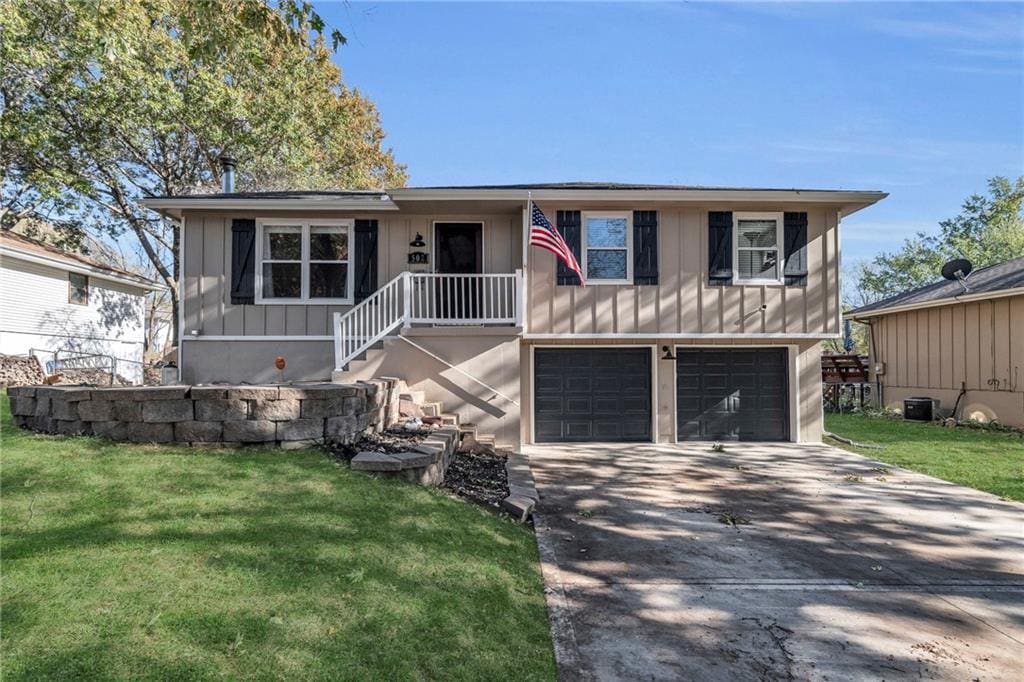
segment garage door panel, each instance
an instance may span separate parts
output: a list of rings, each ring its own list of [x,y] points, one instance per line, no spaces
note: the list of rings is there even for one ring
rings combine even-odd
[[[574,415],[586,415],[591,413],[592,409],[592,400],[586,397],[581,398],[577,397],[570,397],[562,401],[562,410],[565,414]]]
[[[710,390],[727,391],[730,387],[730,376],[723,372],[711,372],[704,375],[702,388],[705,390]]]
[[[679,349],[677,353],[677,424],[679,440],[787,440],[789,433],[787,359],[787,350],[782,348],[764,349]]]
[[[534,406],[535,416],[535,437],[538,442],[579,441],[650,441],[652,411],[651,388],[651,350],[625,347],[621,348],[538,348],[534,351],[536,382]],[[542,376],[557,376],[559,381],[541,380]]]
[[[560,411],[562,408],[562,399],[557,397],[538,397],[536,400],[538,412],[547,413]]]
[[[549,392],[560,393],[562,390],[562,377],[557,375],[543,374],[537,373],[535,381],[535,391],[539,393],[544,392]]]
[[[569,392],[589,393],[592,389],[592,379],[588,376],[566,376],[563,381],[564,391]]]

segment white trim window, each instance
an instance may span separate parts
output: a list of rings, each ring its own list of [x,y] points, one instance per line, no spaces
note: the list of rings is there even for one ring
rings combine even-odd
[[[586,276],[587,284],[632,284],[633,256],[632,212],[583,212],[582,217],[581,243],[582,259],[581,266]]]
[[[349,304],[353,301],[354,273],[350,256],[353,220],[326,220],[295,222],[279,219],[257,220],[257,243],[256,302],[264,304],[289,303]]]
[[[734,213],[733,236],[733,250],[734,276],[736,281],[745,284],[781,284],[783,280],[783,261],[781,253],[783,241],[783,213]]]

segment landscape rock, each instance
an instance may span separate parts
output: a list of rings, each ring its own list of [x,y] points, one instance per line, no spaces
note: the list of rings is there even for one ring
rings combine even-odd
[[[223,432],[223,427],[221,422],[215,421],[182,421],[174,424],[174,436],[176,441],[181,442],[203,442],[208,443],[221,441]]]
[[[85,421],[96,422],[110,421],[112,418],[112,401],[99,399],[93,399],[78,403],[78,410],[80,418]]]
[[[402,469],[402,463],[396,457],[382,453],[372,452],[361,452],[354,457],[351,461],[351,468],[355,470],[376,471],[398,471]]]
[[[155,423],[133,422],[127,424],[127,439],[132,442],[143,443],[164,443],[173,441],[173,426],[169,423]]]
[[[248,420],[246,421],[224,421],[223,426],[223,439],[227,442],[252,443],[276,441],[276,423],[268,420]]]
[[[320,439],[324,437],[324,419],[295,419],[290,421],[277,422],[277,440],[284,441]]]
[[[248,419],[249,413],[249,404],[246,400],[238,399],[200,399],[195,401],[195,419],[201,421],[231,421]]]
[[[111,406],[111,419],[116,421],[129,422],[138,422],[142,420],[142,403],[130,400],[113,400]]]
[[[507,513],[519,523],[524,523],[528,520],[537,503],[532,498],[519,496],[510,496],[502,501],[502,510]]]
[[[252,415],[254,419],[264,419],[274,421],[282,421],[300,419],[300,401],[296,399],[274,399],[272,400],[255,400],[252,404]]]
[[[153,423],[162,423],[192,421],[194,417],[193,400],[167,400],[147,401],[142,403],[142,418],[144,422]]]

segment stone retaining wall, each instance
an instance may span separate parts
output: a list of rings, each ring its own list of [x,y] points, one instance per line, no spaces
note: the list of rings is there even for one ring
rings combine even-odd
[[[83,386],[26,386],[7,389],[12,412],[18,426],[40,432],[67,435],[93,435],[127,442],[184,443],[276,444],[285,447],[302,447],[321,441],[353,442],[366,433],[383,430],[399,419],[399,396],[406,388],[401,380],[387,378],[349,384],[319,384],[268,386],[232,385],[102,388]]]

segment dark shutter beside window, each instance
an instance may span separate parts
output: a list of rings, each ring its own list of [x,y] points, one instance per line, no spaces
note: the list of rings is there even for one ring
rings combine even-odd
[[[562,211],[556,212],[556,225],[558,230],[576,258],[582,265],[581,252],[581,211]],[[557,277],[557,285],[580,286],[580,278],[560,260],[558,260]]]
[[[233,219],[232,224],[232,247],[230,299],[232,304],[253,304],[255,300],[255,254],[256,228],[254,219]]]
[[[635,285],[658,285],[658,218],[657,211],[633,211],[633,245],[634,253],[633,280]]]
[[[806,212],[785,212],[784,217],[784,227],[785,263],[784,268],[785,284],[790,285],[805,285],[807,278],[807,225],[808,221]]]
[[[732,246],[733,218],[731,212],[709,212],[708,253],[709,281],[711,285],[731,285],[733,281]]]
[[[354,249],[354,274],[355,290],[354,299],[357,303],[367,298],[377,289],[378,269],[378,220],[359,219],[355,221]]]

